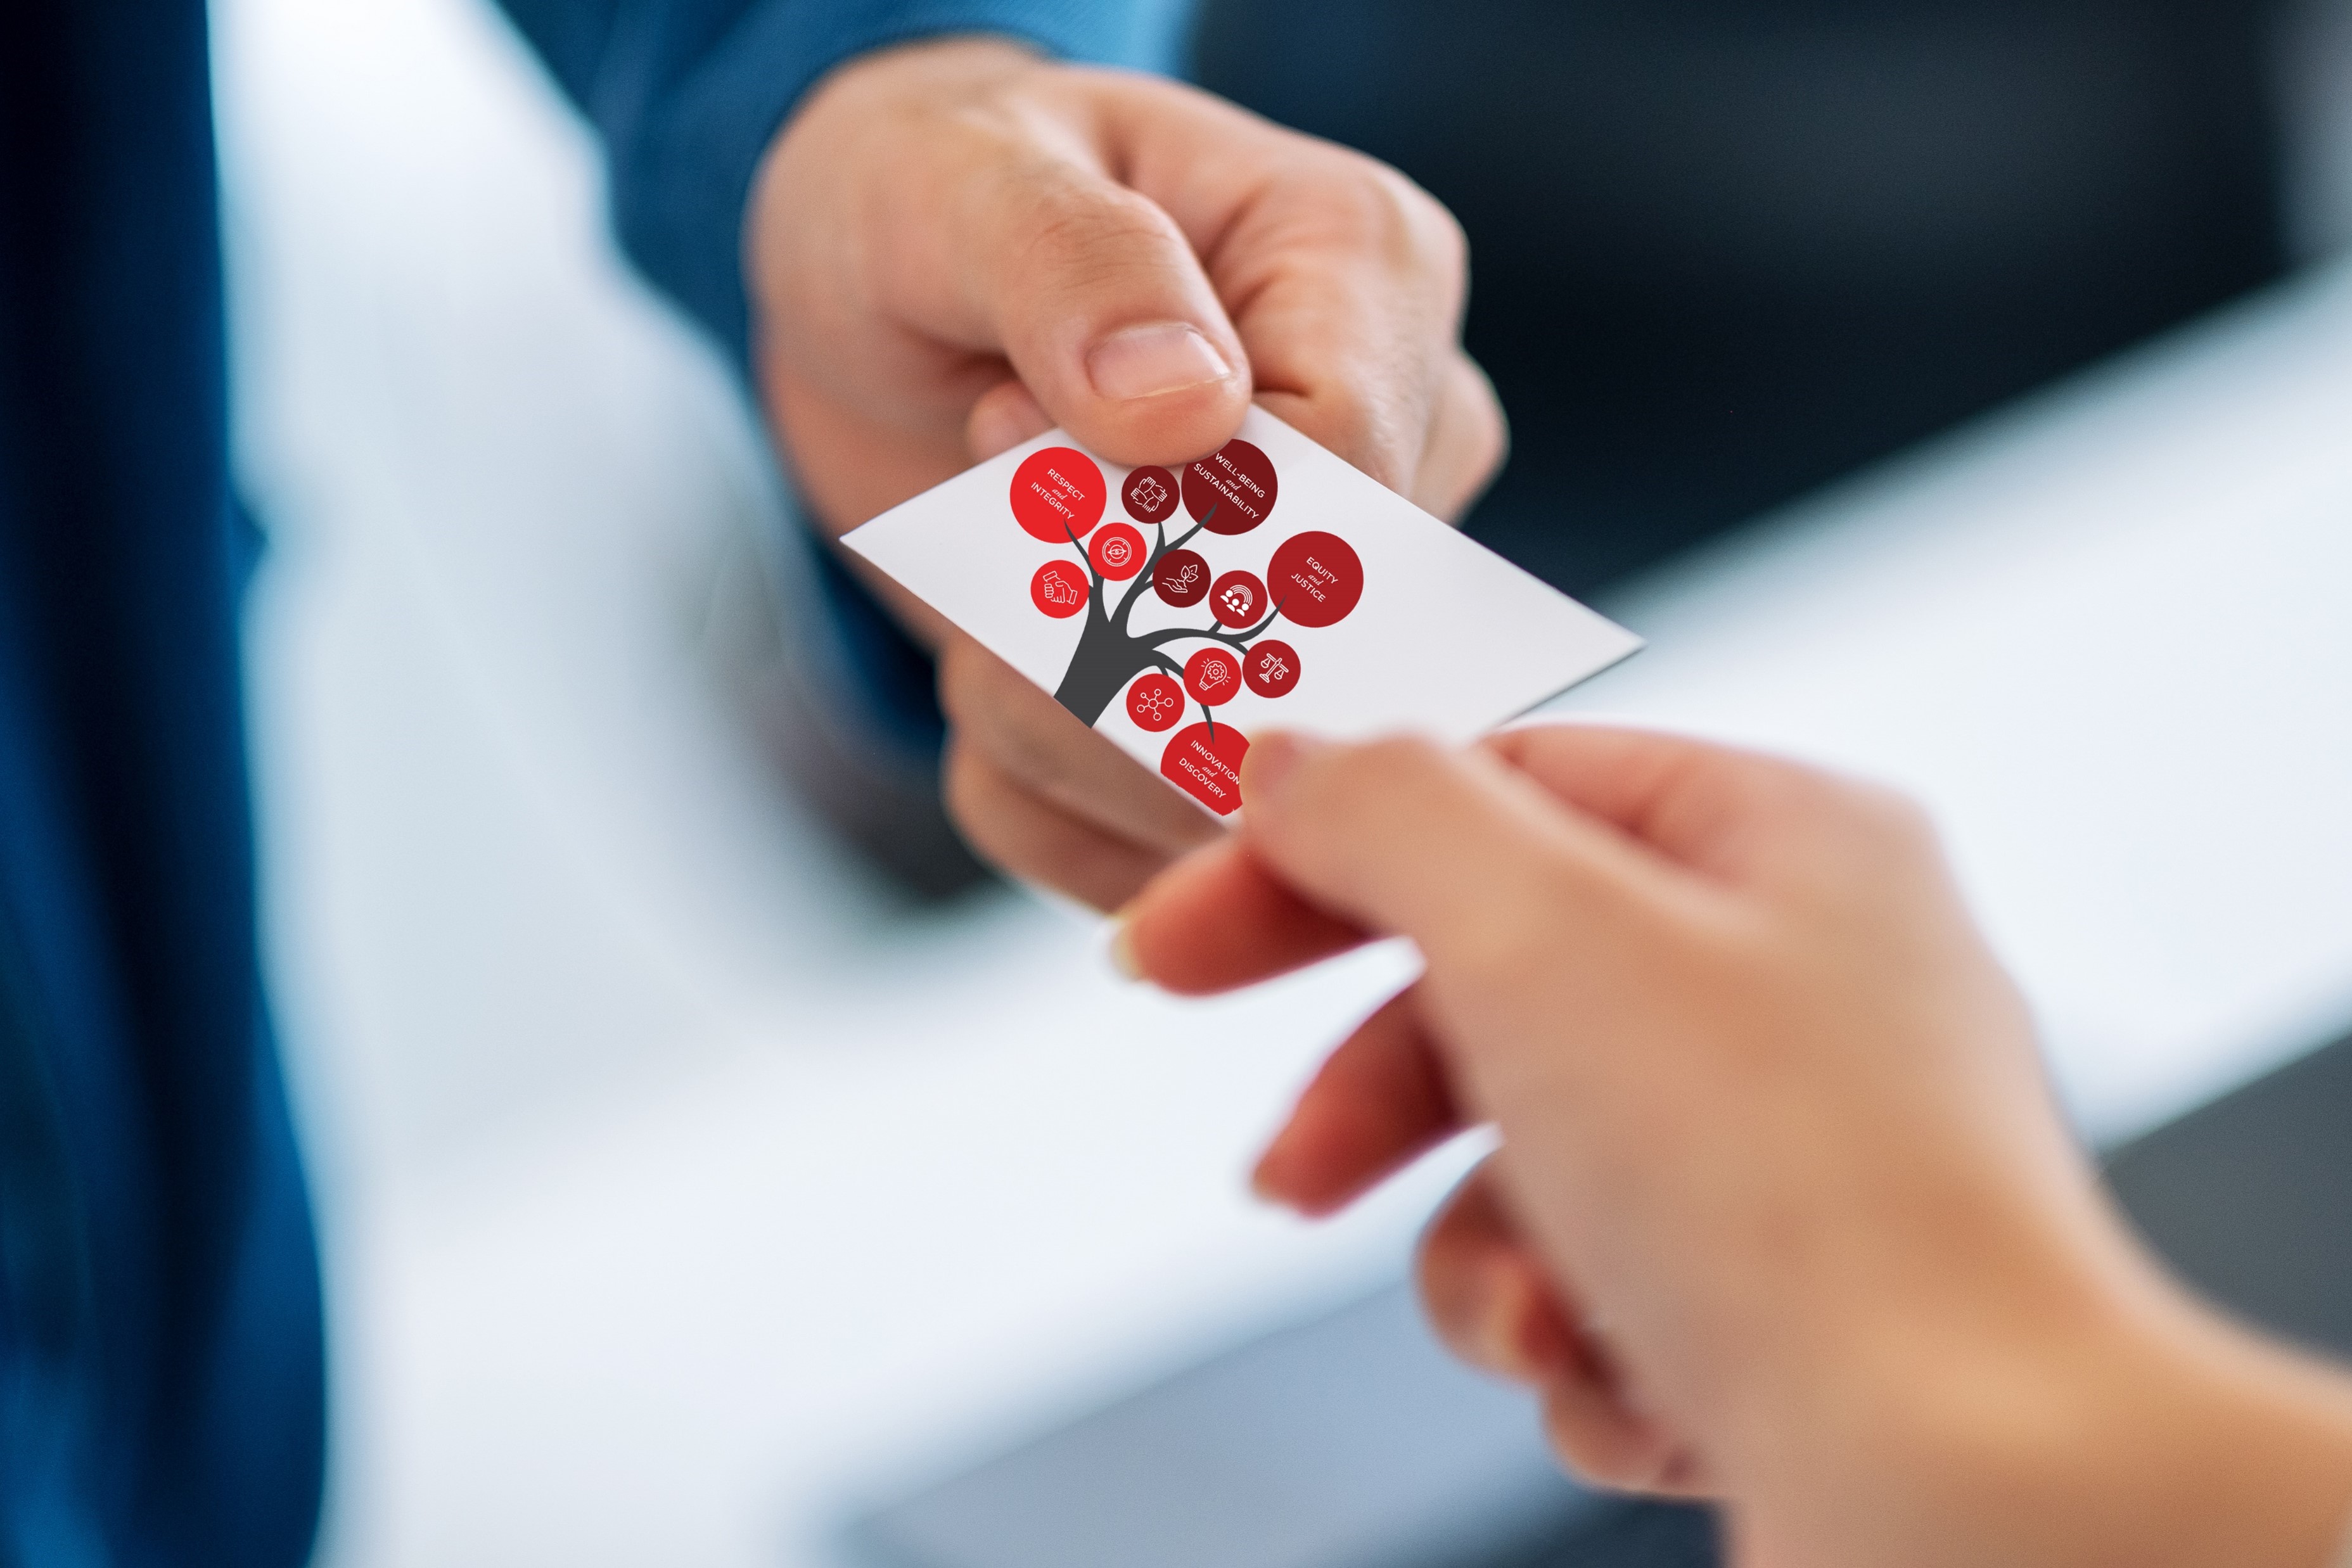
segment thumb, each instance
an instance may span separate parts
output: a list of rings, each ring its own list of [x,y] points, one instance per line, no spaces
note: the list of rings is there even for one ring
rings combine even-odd
[[[1248,749],[1241,777],[1244,841],[1253,853],[1309,904],[1376,933],[1411,936],[1437,972],[1458,961],[1517,967],[1537,947],[1557,955],[1587,936],[1604,936],[1658,870],[1614,831],[1560,804],[1530,780],[1482,751],[1454,752],[1413,737],[1342,746],[1278,732],[1263,737]]]
[[[1179,463],[1217,448],[1237,430],[1252,394],[1248,362],[1237,334],[1189,243],[1168,214],[1150,200],[1081,163],[1025,161],[990,175],[992,192],[976,206],[971,305],[1038,404],[1082,444],[1119,464]]]

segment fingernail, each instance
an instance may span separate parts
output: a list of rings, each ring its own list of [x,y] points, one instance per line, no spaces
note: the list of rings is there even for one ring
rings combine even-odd
[[[1144,982],[1148,977],[1136,948],[1131,925],[1124,911],[1114,916],[1116,923],[1108,948],[1108,959],[1114,970],[1129,982]]]
[[[1115,402],[1146,398],[1223,381],[1233,373],[1225,358],[1194,328],[1182,322],[1164,322],[1124,329],[1099,342],[1088,354],[1087,363],[1090,380],[1097,393]]]
[[[1275,800],[1283,785],[1299,764],[1326,745],[1292,733],[1276,732],[1265,736],[1251,745],[1244,758],[1239,781],[1244,805]]]

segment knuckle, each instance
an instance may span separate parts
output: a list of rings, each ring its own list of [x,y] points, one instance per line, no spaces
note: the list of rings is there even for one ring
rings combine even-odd
[[[1459,287],[1467,279],[1470,265],[1470,246],[1467,233],[1452,211],[1420,187],[1406,182],[1411,196],[1406,205],[1416,219],[1422,244],[1433,261]]]
[[[937,669],[937,692],[942,712],[951,729],[960,730],[975,725],[985,706],[980,688],[985,675],[975,652],[961,635],[951,640],[940,654]]]
[[[1057,706],[1041,716],[1027,702],[1007,703],[999,711],[997,722],[986,727],[982,739],[995,762],[1016,781],[1034,793],[1050,795],[1068,785],[1069,752],[1066,737],[1057,733],[1053,719],[1066,716]]]
[[[1940,852],[1940,834],[1931,815],[1923,804],[1908,794],[1886,786],[1873,784],[1861,787],[1870,816],[1892,841],[1916,853],[1931,854]]]
[[[1492,994],[1502,994],[1551,970],[1559,961],[1562,923],[1557,916],[1569,899],[1568,878],[1549,867],[1537,867],[1517,890],[1496,889],[1484,918],[1474,930],[1460,932],[1444,955],[1454,983]]]
[[[1580,1396],[1556,1391],[1545,1395],[1542,1419],[1545,1434],[1557,1456],[1570,1471],[1594,1484],[1611,1487],[1630,1486],[1632,1479],[1616,1448],[1597,1427]]]
[[[1511,845],[1515,854],[1492,871],[1476,911],[1445,935],[1442,955],[1448,981],[1471,994],[1508,995],[1523,989],[1532,978],[1556,970],[1566,932],[1575,927],[1580,909],[1590,905],[1595,894],[1591,876],[1549,843],[1532,838]]]
[[[987,765],[961,742],[950,741],[943,760],[941,790],[944,808],[959,831],[976,852],[1001,863],[997,850],[996,814],[989,809],[997,790],[986,772]]]
[[[1458,358],[1454,381],[1466,427],[1465,439],[1470,447],[1472,458],[1482,474],[1490,474],[1501,465],[1509,452],[1510,434],[1507,417],[1488,378],[1465,353]]]
[[[1029,237],[1015,260],[1016,277],[1025,269],[1032,278],[1094,277],[1133,266],[1139,246],[1157,250],[1169,241],[1173,225],[1158,206],[1140,194],[1107,183],[1072,176],[1037,181],[1026,197],[1024,228]]]
[[[1363,154],[1354,154],[1361,178],[1354,183],[1360,198],[1350,208],[1358,239],[1396,262],[1439,280],[1442,297],[1457,307],[1466,291],[1470,256],[1467,234],[1451,210],[1402,172]]]
[[[1753,817],[1786,824],[1796,831],[1784,846],[1809,882],[1825,879],[1830,885],[1847,885],[1846,878],[1912,873],[1942,860],[1940,838],[1931,816],[1915,799],[1888,786],[1811,768],[1791,767],[1761,782]]]
[[[1781,758],[1757,754],[1734,754],[1733,766],[1703,771],[1721,796],[1720,810],[1804,826],[1849,817],[1863,804],[1857,798],[1861,786],[1822,768]]]
[[[1418,735],[1402,734],[1380,737],[1359,747],[1350,777],[1356,789],[1367,793],[1403,788],[1412,792],[1415,805],[1425,805],[1436,794],[1448,762],[1447,753],[1434,742]]]
[[[1459,1227],[1449,1211],[1430,1227],[1418,1248],[1414,1267],[1415,1288],[1424,1312],[1440,1337],[1455,1354],[1468,1360],[1481,1338],[1476,1331],[1484,1310],[1480,1277],[1460,1239]]]
[[[1828,829],[1861,827],[1871,837],[1891,843],[1926,843],[1933,841],[1936,830],[1925,808],[1905,791],[1879,782],[1807,768],[1790,768],[1786,784],[1790,804],[1811,815],[1816,822]]]
[[[1298,167],[1300,194],[1311,198],[1305,209],[1313,213],[1327,240],[1354,251],[1388,256],[1416,247],[1416,230],[1425,226],[1426,219],[1415,214],[1416,203],[1429,199],[1401,173],[1368,155],[1348,149],[1324,144],[1317,156]]]

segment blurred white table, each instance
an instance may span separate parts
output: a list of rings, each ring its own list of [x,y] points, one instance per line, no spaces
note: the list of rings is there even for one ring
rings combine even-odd
[[[1185,1007],[1114,983],[1090,923],[1011,894],[931,916],[898,908],[774,794],[720,694],[730,577],[775,508],[756,435],[709,357],[626,277],[601,236],[590,152],[492,22],[460,0],[230,0],[216,15],[243,403],[241,464],[279,546],[254,610],[254,693],[276,977],[326,1225],[338,1396],[331,1562],[816,1564],[824,1526],[857,1486],[1115,1386],[1391,1269],[1445,1170],[1431,1170],[1340,1227],[1311,1232],[1250,1206],[1239,1173],[1316,1054],[1400,969],[1378,954],[1245,999]],[[1933,802],[1979,909],[2042,1012],[2060,1082],[2092,1132],[2125,1132],[2310,1043],[2352,1003],[2352,274],[2314,277],[1766,524],[1610,603],[1654,648],[1565,705],[1768,744],[1894,779]]]

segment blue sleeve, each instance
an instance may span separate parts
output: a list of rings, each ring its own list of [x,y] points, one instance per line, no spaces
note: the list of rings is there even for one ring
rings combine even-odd
[[[599,133],[606,150],[614,221],[622,244],[637,266],[719,338],[740,367],[748,364],[748,310],[740,268],[740,225],[756,165],[777,129],[811,86],[835,65],[876,47],[926,36],[982,32],[1018,38],[1058,57],[1159,68],[1171,61],[1192,0],[500,0],[507,12]]]

